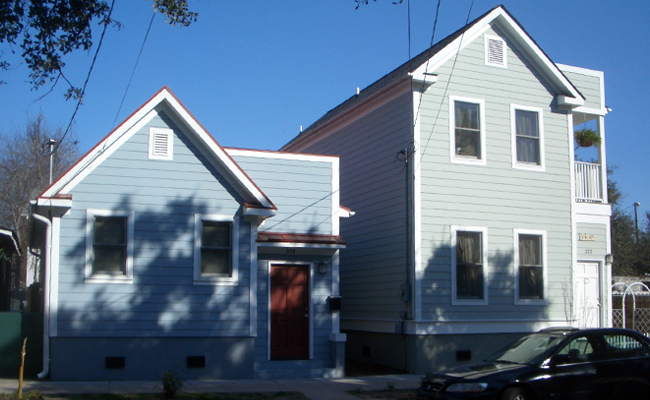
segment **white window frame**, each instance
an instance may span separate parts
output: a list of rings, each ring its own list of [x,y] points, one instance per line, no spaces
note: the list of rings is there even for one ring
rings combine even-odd
[[[452,301],[452,305],[488,305],[488,231],[487,227],[464,226],[451,225],[451,275]],[[457,232],[476,232],[481,233],[481,238],[483,270],[483,289],[484,299],[466,299],[458,298],[457,293],[457,255],[456,251],[457,239]]]
[[[85,282],[94,283],[133,283],[133,260],[134,238],[134,229],[135,213],[132,211],[118,211],[108,210],[88,209],[86,213],[86,243],[85,266]],[[125,270],[125,274],[121,275],[98,273],[93,273],[93,261],[94,253],[93,249],[94,243],[94,216],[107,217],[127,217],[127,256]]]
[[[489,35],[485,34],[484,37],[485,65],[503,68],[507,68],[507,44],[504,39],[498,36]],[[502,58],[503,62],[499,63],[491,62],[489,57],[490,53],[489,48],[489,44],[490,40],[498,41],[502,43]]]
[[[173,160],[173,137],[174,137],[172,129],[151,127],[149,130],[149,147],[148,158],[154,160]],[[166,136],[166,142],[167,154],[159,154],[155,152],[155,142],[154,138],[158,135],[162,135]]]
[[[549,289],[548,284],[548,280],[547,235],[547,231],[543,230],[519,229],[513,229],[514,243],[514,274],[513,272],[515,288],[514,299],[515,305],[548,305],[548,293]],[[543,279],[543,299],[520,299],[519,292],[519,234],[542,236],[542,257]]]
[[[449,140],[450,144],[450,159],[452,163],[475,165],[486,165],[487,160],[486,153],[486,142],[485,119],[485,101],[482,99],[472,98],[457,96],[449,96],[449,130],[450,136]],[[456,154],[455,133],[456,128],[455,123],[455,101],[475,104],[479,104],[479,113],[480,145],[480,158],[465,156],[460,156]]]
[[[545,171],[545,144],[543,109],[538,107],[525,106],[514,104],[510,104],[511,134],[512,167],[516,169],[535,171]],[[517,142],[516,119],[516,110],[533,112],[537,113],[538,117],[539,143],[539,151],[540,163],[536,164],[517,161]]]
[[[233,285],[238,283],[239,242],[239,226],[238,219],[228,215],[206,214],[195,214],[194,251],[194,285]],[[231,223],[231,276],[202,276],[201,271],[202,224],[202,223],[204,221],[228,222]]]

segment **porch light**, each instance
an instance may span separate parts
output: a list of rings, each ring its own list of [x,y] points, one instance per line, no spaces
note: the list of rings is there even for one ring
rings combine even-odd
[[[605,257],[605,263],[608,264],[613,264],[613,255],[611,254],[607,254]]]
[[[320,275],[324,275],[327,274],[328,270],[328,264],[323,262],[318,265],[318,271]]]

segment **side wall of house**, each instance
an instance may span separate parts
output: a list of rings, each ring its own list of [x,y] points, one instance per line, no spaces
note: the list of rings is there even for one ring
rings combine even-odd
[[[352,209],[356,213],[351,219],[341,221],[341,232],[347,244],[347,248],[341,252],[342,329],[346,329],[346,319],[379,320],[400,321],[400,313],[406,311],[406,306],[400,297],[400,287],[406,280],[405,174],[403,170],[404,162],[398,160],[398,153],[409,145],[411,113],[411,100],[407,92],[348,123],[321,141],[303,150],[307,153],[339,155],[340,159],[340,182],[341,204]]]
[[[324,161],[317,161],[305,158],[298,159],[287,156],[279,156],[275,157],[263,152],[247,152],[243,154],[236,150],[228,150],[233,154],[233,158],[260,188],[278,207],[277,214],[260,227],[260,231],[291,233],[332,234],[332,200],[332,162],[325,157],[321,157]]]
[[[473,333],[471,328],[453,323],[468,321],[495,324],[491,331],[500,332],[537,329],[545,324],[565,322],[562,283],[571,281],[570,269],[572,262],[570,160],[568,116],[555,108],[553,90],[513,44],[495,29],[490,29],[484,35],[502,36],[507,42],[507,68],[486,66],[484,37],[479,37],[461,50],[456,60],[452,58],[438,69],[438,82],[427,90],[422,99],[421,150],[424,154],[422,164],[422,321],[439,321],[454,327],[441,329],[449,333],[458,332]],[[487,299],[485,305],[452,305],[451,225],[484,228],[488,238]],[[515,305],[515,228],[546,232],[546,264],[548,280],[545,288],[548,304]],[[451,95],[484,101],[485,145],[485,165],[470,165],[451,162],[450,147],[451,133],[449,126]],[[513,159],[512,104],[541,110],[543,136],[544,170],[515,169]],[[514,328],[506,323],[515,321],[521,324]]]
[[[183,378],[252,377],[253,341],[250,337],[250,224],[239,217],[241,200],[221,174],[166,113],[162,112],[112,154],[72,190],[73,208],[61,220],[61,239],[58,284],[58,304],[56,333],[52,339],[52,378],[69,380],[84,379],[116,379],[159,379],[164,371],[178,367]],[[86,225],[88,209],[133,213],[134,223],[133,254],[133,280],[129,283],[96,283],[85,280],[86,250]],[[238,280],[233,284],[194,284],[195,214],[231,216],[239,224],[238,248]],[[148,160],[149,127],[171,128],[174,132],[172,160]],[[125,369],[107,371],[104,364],[106,357],[125,357]],[[205,369],[187,369],[186,356],[205,356]],[[214,350],[205,350],[190,343],[186,338],[200,338]],[[148,353],[147,363],[155,368],[139,368],[137,358]],[[93,349],[84,353],[81,348]],[[71,358],[65,354],[79,354]]]

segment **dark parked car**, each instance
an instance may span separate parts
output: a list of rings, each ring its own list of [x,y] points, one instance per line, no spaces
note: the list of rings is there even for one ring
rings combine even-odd
[[[501,400],[586,399],[650,399],[650,341],[638,332],[621,329],[548,329],[525,336],[502,349],[482,363],[465,366],[438,373],[427,375],[418,391],[418,399],[497,399]]]

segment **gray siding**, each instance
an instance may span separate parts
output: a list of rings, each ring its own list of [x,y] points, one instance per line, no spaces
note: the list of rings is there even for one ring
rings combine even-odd
[[[400,164],[395,164],[396,154],[408,145],[410,136],[411,102],[409,95],[404,94],[330,135],[327,139],[308,148],[304,152],[322,154],[334,154],[340,156],[340,203],[356,212],[352,218],[341,220],[341,233],[348,247],[341,251],[341,292],[344,302],[341,318],[400,319],[400,312],[405,311],[405,305],[400,298],[400,286],[405,280],[405,176]]]
[[[73,204],[71,211],[61,219],[61,233],[58,317],[58,336],[146,337],[185,336],[250,336],[249,282],[250,268],[250,223],[239,219],[239,278],[236,286],[193,285],[194,214],[219,214],[239,217],[238,212],[242,200],[198,149],[173,122],[162,113],[134,135],[72,190]],[[86,209],[104,209],[118,211],[133,211],[135,216],[133,284],[84,282]],[[148,160],[149,130],[150,126],[174,129],[174,155],[172,161]]]
[[[606,106],[601,103],[601,83],[599,78],[595,76],[577,73],[573,72],[563,71],[564,74],[581,93],[585,98],[585,107],[598,109],[602,109]]]
[[[277,214],[260,227],[260,231],[295,233],[332,234],[332,162],[321,161],[284,159],[262,157],[260,153],[255,155],[236,155],[232,157],[247,174],[270,199],[278,207]]]
[[[570,280],[571,252],[571,205],[569,149],[567,116],[553,107],[554,95],[549,86],[515,48],[508,46],[507,68],[485,66],[483,37],[479,37],[461,51],[454,67],[453,57],[437,70],[439,81],[428,89],[423,96],[421,109],[422,188],[422,259],[423,265],[422,298],[423,320],[542,320],[564,318],[561,282]],[[488,306],[451,305],[451,225],[486,227],[488,236]],[[549,306],[514,306],[514,229],[543,230],[547,232]],[[461,96],[485,100],[486,165],[465,165],[450,163],[449,96]],[[526,171],[512,168],[510,104],[543,108],[545,148],[545,171]],[[498,35],[495,30],[488,30],[485,34]]]
[[[596,260],[599,261],[603,260],[607,253],[607,228],[605,225],[601,224],[577,223],[577,233],[576,231],[577,255],[578,261]],[[580,234],[592,235],[595,240],[580,240]]]

